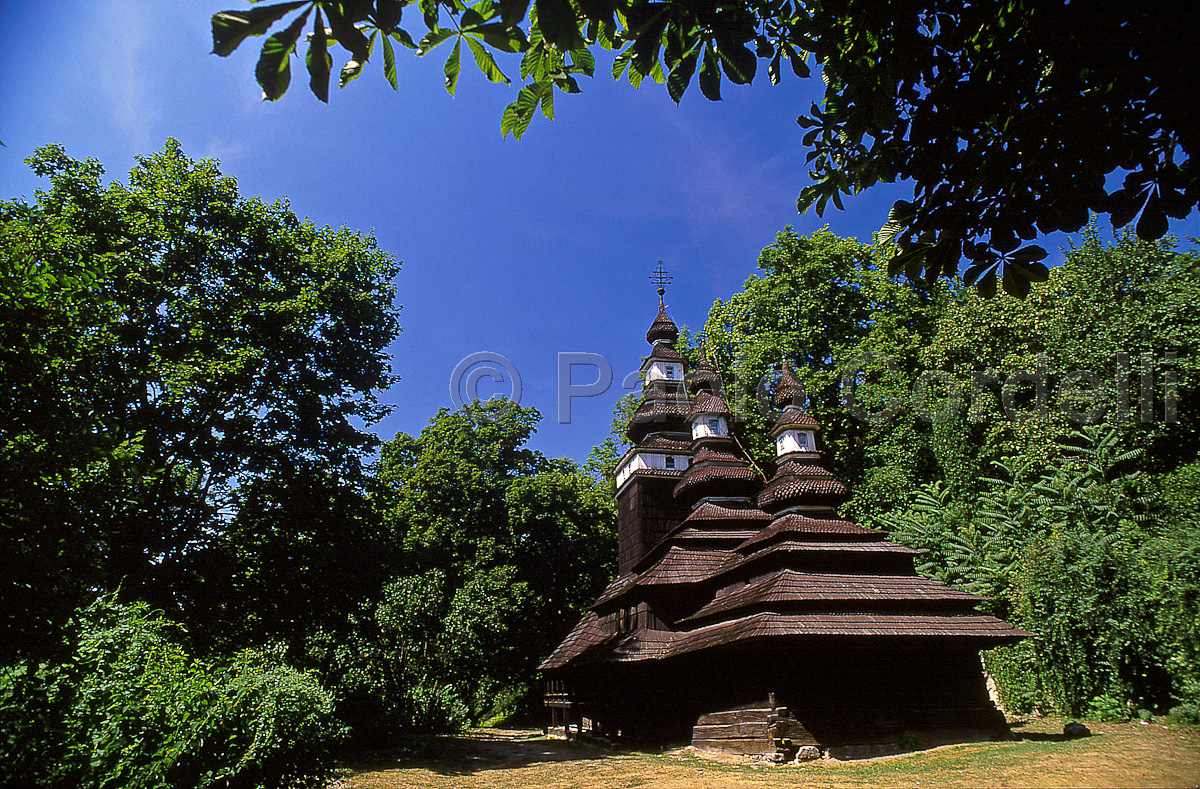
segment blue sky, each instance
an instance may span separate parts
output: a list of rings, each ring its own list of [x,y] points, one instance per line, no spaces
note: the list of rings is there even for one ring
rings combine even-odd
[[[124,180],[136,154],[158,150],[167,136],[177,137],[190,157],[217,157],[245,195],[290,199],[293,211],[318,223],[374,232],[380,244],[405,263],[397,282],[403,332],[392,348],[394,369],[403,379],[384,396],[396,411],[374,428],[383,438],[420,430],[439,407],[450,406],[450,374],[463,357],[482,350],[503,354],[519,370],[524,404],[537,406],[545,417],[532,445],[550,455],[582,459],[606,434],[622,377],[637,367],[658,299],[647,277],[660,258],[675,278],[666,298],[675,321],[699,329],[713,300],[728,298],[755,269],[757,254],[788,223],[804,234],[827,223],[839,234],[869,240],[893,200],[910,194],[903,186],[876,187],[821,218],[796,214],[795,197],[807,181],[798,117],[819,95],[820,80],[723,87],[724,102],[707,102],[694,86],[678,107],[649,80],[640,90],[612,81],[603,62],[581,96],[557,96],[555,122],[537,118],[523,140],[501,139],[498,120],[516,89],[488,84],[466,56],[456,98],[442,89],[441,50],[422,60],[398,51],[399,93],[393,92],[382,77],[382,63],[370,62],[364,75],[323,105],[309,93],[302,62],[293,60],[293,87],[279,103],[262,102],[252,73],[262,39],[251,39],[229,59],[211,55],[210,17],[215,11],[248,5],[237,0],[56,0],[47,4],[0,0],[0,22],[7,35],[0,66],[0,197],[29,196],[42,185],[21,162],[39,145],[58,141],[75,158],[96,157],[112,176]],[[614,367],[615,384],[605,395],[573,401],[571,424],[557,423],[557,361],[559,352],[601,353]],[[512,76],[518,71],[515,57],[499,64]],[[1196,234],[1195,214],[1181,230]],[[580,369],[577,381],[586,383],[593,371]]]

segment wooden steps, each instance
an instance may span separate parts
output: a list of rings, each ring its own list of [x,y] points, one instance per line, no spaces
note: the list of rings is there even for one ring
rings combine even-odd
[[[755,703],[701,715],[693,728],[692,745],[698,749],[734,755],[765,755],[777,753],[789,758],[799,746],[816,744],[815,739],[791,714],[788,708],[774,705],[774,694],[764,703]]]

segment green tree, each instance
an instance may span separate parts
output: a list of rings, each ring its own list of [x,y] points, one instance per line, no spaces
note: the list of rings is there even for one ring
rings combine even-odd
[[[1200,362],[1192,350],[1200,346],[1200,289],[1195,278],[1196,254],[1178,252],[1172,239],[1146,243],[1125,232],[1112,244],[1105,244],[1093,226],[1068,254],[1066,264],[1054,269],[1048,282],[1032,290],[1027,300],[985,300],[972,293],[961,293],[939,317],[936,333],[919,358],[923,368],[953,373],[961,398],[961,410],[973,436],[982,469],[1003,457],[1021,455],[1045,467],[1059,455],[1059,439],[1086,421],[1101,421],[1121,430],[1125,446],[1145,448],[1147,468],[1160,473],[1192,460],[1200,449],[1196,433],[1196,385]],[[1026,380],[1009,393],[1011,409],[1006,408],[1002,382],[1021,371],[1044,376],[1044,408],[1036,409],[1036,381]],[[1173,395],[1175,415],[1167,420],[1167,396]],[[1011,412],[1027,412],[1031,415],[1010,420]],[[976,374],[990,383],[972,385]],[[1071,378],[1081,372],[1089,378]]]
[[[222,530],[188,558],[187,608],[182,612],[197,646],[220,650],[281,643],[289,649],[289,658],[302,662],[313,637],[352,638],[357,624],[354,615],[377,600],[394,567],[402,561],[402,551],[393,544],[363,491],[325,472],[277,471],[245,483],[233,494],[234,513]]]
[[[446,90],[456,91],[464,40],[481,72],[492,82],[511,84],[495,58],[520,54],[521,89],[502,116],[501,131],[521,136],[538,110],[553,119],[555,92],[579,93],[578,76],[593,76],[597,49],[616,51],[612,74],[637,86],[648,76],[679,102],[695,76],[705,97],[718,101],[722,82],[750,83],[762,59],[772,84],[782,80],[785,64],[801,79],[818,70],[825,84],[825,100],[800,118],[814,171],[797,204],[818,210],[880,182],[913,181],[915,199],[895,203],[882,235],[899,248],[889,267],[916,277],[954,276],[966,260],[966,278],[990,295],[1001,278],[1006,291],[1022,296],[1047,274],[1042,247],[1020,244],[1042,232],[1080,230],[1091,212],[1108,214],[1118,228],[1137,218],[1137,234],[1152,241],[1166,234],[1168,217],[1184,218],[1200,201],[1200,175],[1191,161],[1200,141],[1190,114],[1197,74],[1189,43],[1200,37],[1200,16],[1160,4],[1137,5],[1109,0],[967,2],[944,0],[808,0],[804,2],[643,0],[477,0],[421,0],[415,34],[400,25],[409,0],[317,0],[218,12],[212,19],[214,53],[227,56],[250,35],[261,35],[294,11],[292,20],[265,41],[255,74],[267,99],[279,99],[289,86],[291,56],[311,26],[306,60],[312,92],[326,102],[335,42],[350,54],[339,78],[342,86],[358,76],[379,42],[387,80],[397,88],[394,42],[423,55],[454,39],[444,67]],[[1119,188],[1108,177],[1127,174]]]
[[[738,419],[740,436],[760,466],[774,458],[774,447],[765,437],[774,416],[770,400],[782,361],[787,360],[806,390],[808,411],[824,425],[820,436],[839,472],[858,487],[873,466],[889,465],[906,480],[913,480],[931,460],[913,421],[904,419],[865,420],[850,414],[843,401],[847,368],[862,367],[862,375],[852,375],[857,406],[875,413],[908,398],[920,348],[927,345],[948,295],[942,286],[932,290],[904,287],[881,270],[875,250],[852,239],[842,239],[825,229],[803,238],[787,227],[759,256],[759,274],[745,281],[742,291],[714,304],[704,329],[711,357],[721,370],[726,384],[726,396]],[[881,495],[890,502],[895,493],[883,493],[890,481],[881,479],[860,493],[867,497]],[[872,359],[885,357],[891,361],[894,371]]]
[[[1016,457],[999,466],[1001,472],[974,501],[952,496],[937,482],[919,493],[910,509],[897,511],[882,521],[896,539],[926,551],[922,570],[956,587],[986,596],[993,611],[1033,633],[1032,649],[998,650],[989,657],[989,664],[1007,680],[1001,689],[1014,708],[1027,709],[1047,700],[1066,714],[1081,715],[1096,698],[1111,698],[1152,708],[1161,706],[1191,678],[1170,666],[1162,637],[1172,623],[1155,624],[1165,610],[1154,605],[1155,564],[1164,558],[1141,473],[1135,469],[1142,450],[1122,451],[1120,432],[1112,427],[1090,426],[1062,440],[1062,458],[1044,470]],[[1023,672],[1009,671],[1012,660],[1024,662]]]
[[[606,483],[597,480],[568,460],[552,460],[525,446],[541,417],[537,411],[505,400],[470,404],[454,412],[442,409],[417,437],[401,434],[383,446],[378,475],[383,487],[377,505],[396,543],[406,550],[396,578],[387,588],[376,615],[383,629],[384,653],[398,674],[404,707],[414,720],[442,726],[479,720],[517,708],[533,686],[536,667],[577,620],[585,608],[612,577],[615,561],[615,506]]]
[[[4,656],[57,645],[54,630],[71,610],[100,590],[121,590],[122,597],[146,599],[170,612],[185,607],[189,590],[222,574],[193,561],[228,525],[238,505],[268,481],[323,479],[352,488],[363,483],[362,458],[378,441],[355,425],[385,414],[376,392],[392,382],[386,348],[399,330],[391,280],[398,266],[370,237],[300,221],[285,204],[240,197],[234,178],[222,175],[215,160],[190,160],[172,139],[159,154],[139,158],[126,183],[104,183],[100,162],[72,160],[58,145],[41,148],[28,163],[51,182],[33,201],[0,202],[0,328],[0,377],[7,391],[0,412],[0,572],[6,604],[2,624]]]

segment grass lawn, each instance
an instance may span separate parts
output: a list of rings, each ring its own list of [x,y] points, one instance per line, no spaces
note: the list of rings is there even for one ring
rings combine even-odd
[[[1013,724],[1014,741],[959,745],[895,757],[855,762],[820,761],[799,765],[775,766],[714,760],[683,749],[661,753],[605,753],[595,749],[540,737],[539,733],[488,729],[436,739],[421,756],[408,756],[357,765],[341,785],[358,789],[389,789],[393,787],[423,787],[441,789],[541,787],[568,788],[736,789],[742,787],[915,787],[1187,787],[1200,787],[1200,729],[1155,723],[1089,724],[1094,736],[1080,740],[1055,739],[1062,731],[1063,720],[1041,719]]]

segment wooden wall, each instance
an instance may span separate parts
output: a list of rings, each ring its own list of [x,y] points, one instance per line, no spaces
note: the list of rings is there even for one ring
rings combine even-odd
[[[884,647],[848,642],[821,648],[805,647],[784,652],[747,649],[674,660],[619,664],[596,664],[568,682],[579,714],[597,722],[604,735],[631,745],[688,744],[729,752],[764,753],[776,750],[776,739],[787,738],[793,746],[815,745],[824,749],[894,742],[923,733],[926,740],[944,742],[984,739],[1007,731],[1003,717],[988,697],[978,653],[964,648],[921,648],[900,644]]]
[[[618,495],[618,570],[620,574],[628,573],[636,563],[686,516],[686,510],[675,502],[672,492],[679,479],[678,475],[662,478],[636,475]]]

